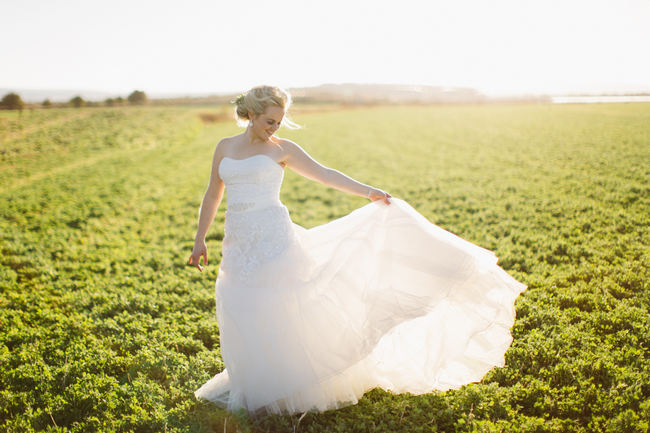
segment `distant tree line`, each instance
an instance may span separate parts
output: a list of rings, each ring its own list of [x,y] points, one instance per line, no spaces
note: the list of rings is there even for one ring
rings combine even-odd
[[[147,95],[144,91],[136,90],[129,94],[126,99],[120,96],[115,98],[108,98],[102,102],[92,101],[86,101],[79,95],[72,98],[67,102],[53,104],[48,97],[39,105],[43,108],[58,107],[73,107],[78,108],[86,106],[88,107],[109,106],[134,105],[143,105],[149,102]],[[22,110],[27,106],[18,93],[11,92],[4,96],[0,102],[0,109],[11,110]],[[29,108],[36,108],[31,103]]]

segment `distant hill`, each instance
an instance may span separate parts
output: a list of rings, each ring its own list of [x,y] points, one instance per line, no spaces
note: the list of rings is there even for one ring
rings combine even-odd
[[[290,90],[296,101],[311,102],[375,103],[451,103],[482,102],[487,98],[476,90],[471,88],[433,86],[421,85],[383,84],[367,84],[346,83],[342,84],[324,84],[314,87],[294,88]]]

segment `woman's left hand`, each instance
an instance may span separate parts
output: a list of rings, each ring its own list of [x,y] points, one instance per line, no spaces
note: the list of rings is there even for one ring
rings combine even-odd
[[[382,190],[374,188],[371,188],[368,197],[371,201],[384,200],[385,204],[390,204],[390,199],[392,196],[388,193]]]

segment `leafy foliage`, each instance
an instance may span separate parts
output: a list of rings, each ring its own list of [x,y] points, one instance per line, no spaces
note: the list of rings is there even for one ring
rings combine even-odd
[[[69,102],[70,106],[77,108],[84,107],[82,106],[86,105],[86,101],[80,96],[76,96],[72,98],[71,98]]]
[[[2,100],[0,100],[0,107],[9,110],[22,110],[25,104],[21,97],[15,93],[11,92],[3,96]]]
[[[320,162],[408,201],[431,221],[475,243],[495,251],[502,267],[530,287],[518,299],[513,345],[506,355],[506,366],[492,370],[482,381],[455,390],[415,396],[372,390],[356,405],[320,414],[273,416],[255,422],[243,414],[230,414],[194,398],[192,391],[224,367],[220,357],[219,332],[214,314],[214,288],[223,229],[223,211],[219,212],[208,234],[209,264],[202,274],[185,264],[193,245],[200,203],[208,181],[213,149],[220,138],[239,132],[234,123],[202,123],[199,117],[207,108],[132,107],[36,110],[25,119],[5,111],[0,117],[0,426],[3,431],[116,432],[128,431],[355,432],[646,432],[650,422],[649,171],[648,104],[611,104],[607,105],[563,105],[384,107],[303,114],[294,119],[307,128],[285,132]],[[287,170],[282,195],[296,222],[308,228],[344,215],[367,201],[326,187]]]
[[[137,105],[141,105],[147,103],[148,99],[144,91],[136,90],[127,96],[127,100],[132,104]]]

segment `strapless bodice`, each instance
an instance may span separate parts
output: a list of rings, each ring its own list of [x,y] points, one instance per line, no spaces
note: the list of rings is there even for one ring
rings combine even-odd
[[[267,155],[263,154],[258,154],[242,159],[235,159],[228,157],[224,157],[219,164],[219,175],[226,185],[227,199],[227,213],[236,213],[263,209],[269,206],[281,206],[280,197],[280,191],[284,175],[284,168]]]

